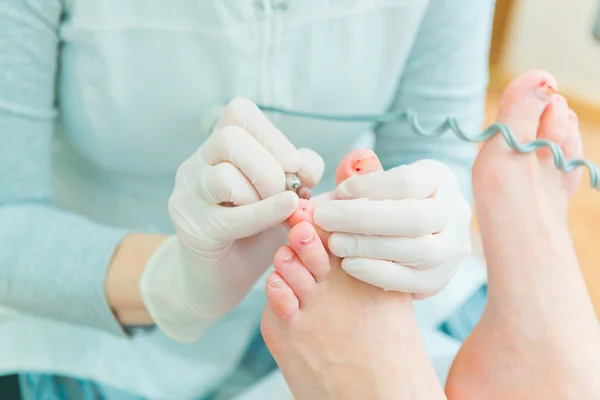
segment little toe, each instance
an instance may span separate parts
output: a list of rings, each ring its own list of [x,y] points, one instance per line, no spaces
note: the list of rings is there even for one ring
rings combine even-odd
[[[293,249],[288,246],[282,246],[276,253],[274,259],[274,266],[276,271],[285,281],[297,296],[299,301],[300,307],[309,299],[315,288],[315,280],[310,271],[306,268]]]
[[[535,70],[523,74],[513,80],[506,89],[503,94],[500,103],[498,114],[498,122],[508,126],[517,137],[519,142],[530,141],[535,139],[540,119],[545,108],[549,104],[557,90],[557,85],[555,80],[549,73],[539,70]]]
[[[330,263],[329,256],[314,226],[307,222],[302,222],[293,227],[288,234],[288,240],[290,245],[294,250],[302,262],[314,277],[315,281],[319,282],[325,279],[330,270]]]
[[[291,318],[299,312],[299,300],[291,288],[277,272],[273,272],[267,277],[265,289],[268,303],[276,315],[283,319],[287,319]]]

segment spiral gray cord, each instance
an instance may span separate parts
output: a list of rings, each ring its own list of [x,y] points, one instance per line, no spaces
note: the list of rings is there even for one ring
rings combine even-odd
[[[544,147],[549,148],[552,153],[555,166],[565,172],[569,172],[579,167],[585,167],[589,171],[591,187],[600,191],[600,183],[598,179],[599,172],[597,166],[585,159],[574,159],[567,161],[560,146],[553,142],[545,139],[539,139],[526,143],[521,144],[508,126],[497,123],[491,125],[477,136],[469,137],[463,132],[455,118],[449,117],[438,127],[430,131],[425,131],[420,125],[416,112],[410,109],[403,112],[371,115],[343,115],[308,113],[269,106],[259,105],[260,110],[299,117],[344,122],[397,122],[405,120],[409,123],[415,133],[425,137],[437,137],[450,130],[460,139],[470,142],[483,142],[500,132],[506,142],[512,149],[521,153],[529,153]]]

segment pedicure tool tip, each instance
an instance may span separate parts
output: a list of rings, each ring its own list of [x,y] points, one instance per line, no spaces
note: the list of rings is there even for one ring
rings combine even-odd
[[[293,191],[302,199],[308,200],[312,197],[312,193],[309,188],[303,185],[298,177],[294,174],[288,173],[286,176],[286,190]]]

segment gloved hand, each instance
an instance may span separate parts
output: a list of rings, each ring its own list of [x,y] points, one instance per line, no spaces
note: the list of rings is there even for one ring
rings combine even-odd
[[[323,202],[316,207],[314,214],[314,223],[326,232],[332,232],[328,240],[329,251],[343,259],[342,268],[349,274],[360,280],[384,289],[412,293],[416,299],[426,298],[442,290],[454,275],[457,267],[471,252],[470,232],[471,210],[460,190],[455,176],[449,168],[440,162],[429,160],[423,160],[407,166],[402,166],[383,172],[376,172],[351,177],[341,183],[335,190],[333,196],[334,200]]]
[[[211,324],[237,305],[271,264],[274,252],[287,240],[283,223],[297,209],[298,197],[294,192],[285,190],[285,173],[296,173],[306,186],[311,187],[317,184],[323,175],[324,164],[320,156],[308,149],[296,149],[251,101],[236,98],[225,108],[214,131],[196,152],[180,166],[169,205],[170,215],[176,230],[176,235],[167,239],[157,250],[148,262],[140,282],[140,293],[144,304],[158,326],[172,339],[187,342],[196,340]]]

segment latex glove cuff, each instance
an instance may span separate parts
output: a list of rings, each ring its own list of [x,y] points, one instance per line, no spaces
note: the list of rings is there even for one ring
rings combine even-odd
[[[156,324],[168,337],[181,342],[193,342],[216,321],[216,318],[205,318],[198,314],[186,301],[185,290],[181,265],[181,249],[176,236],[171,236],[160,245],[148,261],[139,283],[140,296],[148,312]]]

